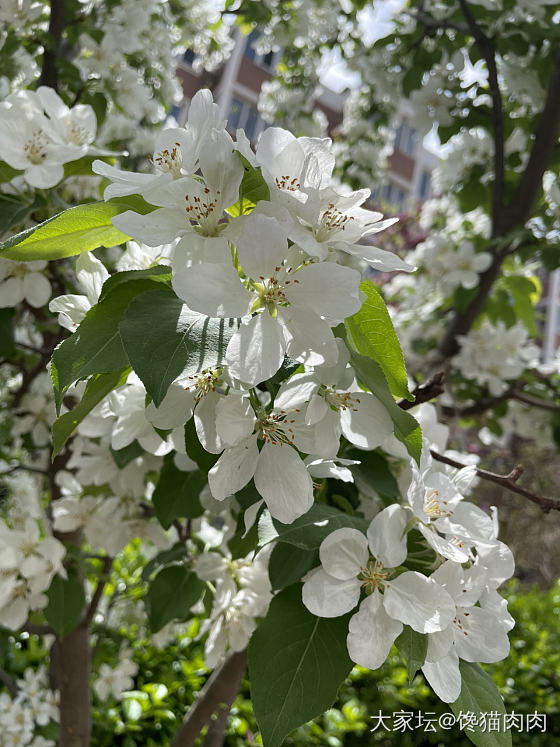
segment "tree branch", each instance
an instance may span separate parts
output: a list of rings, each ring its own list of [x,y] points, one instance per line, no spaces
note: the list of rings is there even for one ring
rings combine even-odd
[[[234,683],[240,683],[247,661],[247,649],[234,654],[215,670],[205,684],[196,700],[175,735],[171,743],[171,747],[192,747],[201,731],[222,703],[227,701]]]
[[[415,398],[414,401],[402,400],[398,402],[399,407],[404,410],[408,410],[422,403],[427,402],[443,393],[444,387],[445,371],[440,371],[435,374],[426,382],[418,386],[413,390],[412,394]]]
[[[476,475],[487,481],[493,482],[510,491],[526,497],[541,508],[545,512],[552,510],[556,510],[560,511],[560,500],[549,498],[544,496],[540,496],[528,490],[517,485],[517,481],[523,472],[523,466],[518,465],[507,475],[502,475],[485,470],[480,468],[476,468]],[[430,451],[433,458],[437,461],[459,469],[466,467],[467,465],[445,456],[432,449]]]
[[[58,77],[57,60],[59,56],[63,33],[66,25],[66,0],[51,0],[50,4],[51,6],[48,33],[48,42],[45,44],[43,56],[41,74],[37,86],[49,86],[56,90],[58,87]]]
[[[407,15],[409,15],[427,28],[436,30],[439,29],[451,29],[463,34],[469,34],[469,29],[467,26],[453,22],[448,19],[437,19],[420,9],[418,9],[413,12],[408,12]]]
[[[488,70],[488,83],[492,100],[492,117],[494,152],[494,182],[492,202],[492,237],[500,236],[502,232],[501,227],[504,212],[505,166],[504,145],[505,141],[503,103],[499,85],[495,49],[493,41],[485,35],[481,28],[477,23],[466,0],[459,0],[459,4],[476,44],[486,63]]]
[[[531,406],[555,412],[560,412],[560,405],[550,401],[544,400],[519,390],[515,390],[512,395],[512,398]]]
[[[17,696],[19,691],[15,680],[7,672],[0,668],[0,680],[6,687],[13,699]]]
[[[93,595],[89,606],[85,614],[81,624],[86,627],[89,628],[93,620],[103,593],[106,584],[108,580],[113,561],[113,557],[107,556],[103,558],[103,565],[95,591]]]
[[[48,625],[35,624],[31,623],[26,623],[21,627],[20,631],[36,635],[55,635],[56,633],[52,627]]]
[[[524,224],[531,215],[533,206],[542,186],[542,178],[551,160],[560,130],[560,51],[556,55],[555,64],[549,82],[546,99],[535,133],[532,149],[525,169],[512,199],[505,212],[505,224],[508,230],[515,226]]]

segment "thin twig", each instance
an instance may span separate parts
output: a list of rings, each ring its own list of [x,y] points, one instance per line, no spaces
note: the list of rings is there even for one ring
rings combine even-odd
[[[16,682],[12,676],[2,669],[0,669],[0,681],[3,682],[6,687],[10,693],[13,699],[18,695],[19,690],[17,686]]]
[[[35,635],[55,635],[55,630],[51,626],[47,625],[27,623],[20,628],[20,632],[23,632]]]
[[[556,412],[560,412],[560,405],[550,401],[544,400],[519,390],[515,390],[512,395],[512,398],[529,405],[539,408]]]
[[[492,237],[502,235],[501,227],[504,205],[505,175],[505,144],[503,103],[499,85],[496,61],[496,53],[493,41],[485,34],[477,23],[466,0],[459,0],[459,4],[476,44],[486,63],[488,71],[488,83],[492,100],[492,115],[494,150],[494,181],[492,205]]]
[[[402,400],[398,403],[399,407],[404,410],[408,410],[422,403],[427,402],[443,393],[444,389],[445,372],[442,370],[433,375],[427,382],[416,387],[413,391],[414,401]]]
[[[551,509],[560,511],[560,500],[538,495],[516,484],[523,471],[522,465],[516,465],[510,473],[506,475],[502,475],[485,470],[477,467],[476,472],[477,476],[487,481],[495,483],[508,490],[523,496],[527,498],[540,507],[543,511],[548,513]],[[435,460],[453,467],[460,469],[469,466],[441,454],[431,448],[430,453]]]
[[[89,606],[86,612],[82,623],[85,627],[89,627],[93,620],[99,604],[106,584],[109,579],[109,576],[113,561],[112,557],[107,556],[103,558],[103,567],[94,593]]]
[[[408,12],[407,15],[409,15],[427,28],[436,30],[439,29],[451,29],[463,34],[468,34],[469,30],[468,26],[456,23],[448,19],[438,19],[421,10],[417,10],[414,12]]]
[[[220,704],[227,701],[233,681],[240,681],[247,664],[247,649],[234,654],[215,670],[205,684],[196,700],[175,735],[171,743],[171,747],[192,747],[203,728],[208,722],[213,714],[220,708]]]

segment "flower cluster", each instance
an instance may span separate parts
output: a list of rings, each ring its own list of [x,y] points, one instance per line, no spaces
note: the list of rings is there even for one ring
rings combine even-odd
[[[297,138],[280,128],[268,128],[253,154],[241,132],[234,144],[208,91],[200,91],[193,99],[185,128],[165,130],[159,138],[153,158],[155,174],[125,172],[96,160],[94,170],[110,179],[104,198],[137,193],[157,208],[144,215],[129,210],[112,219],[116,227],[151,247],[173,243],[170,259],[175,293],[194,311],[215,318],[242,318],[238,329],[229,340],[223,366],[172,386],[160,407],[144,407],[144,390],[131,379],[113,398],[112,448],[121,449],[136,438],[150,452],[159,457],[182,442],[181,430],[173,436],[193,414],[198,436],[206,451],[222,455],[208,474],[211,493],[219,501],[241,489],[252,479],[274,517],[289,523],[309,509],[313,501],[312,478],[298,452],[331,460],[337,453],[340,433],[354,434],[352,442],[371,449],[393,430],[385,408],[371,395],[357,390],[344,345],[336,339],[331,329],[362,307],[359,289],[364,263],[381,270],[413,269],[394,255],[360,241],[392,223],[361,207],[370,191],[343,192],[332,183],[334,160],[329,139]],[[296,393],[280,392],[277,402],[269,404],[256,387],[277,374],[286,356],[302,364],[315,378]],[[244,169],[241,157],[262,174],[263,198],[248,206],[238,202]],[[153,429],[172,431],[167,442]],[[59,310],[62,302],[58,298],[50,307]]]
[[[30,668],[24,670],[22,679],[16,680],[17,694],[12,698],[9,694],[4,692],[0,694],[0,745],[7,747],[14,745],[24,745],[30,747],[54,747],[54,741],[35,734],[36,727],[46,726],[52,722],[59,722],[59,711],[55,693],[48,688],[47,671],[41,666],[37,671]]]
[[[41,85],[36,91],[24,90],[9,95],[0,105],[0,157],[11,167],[22,172],[25,180],[30,187],[49,188],[59,183],[64,174],[64,164],[78,159],[86,154],[96,135],[96,116],[91,106],[78,104],[69,109],[53,89]]]
[[[469,333],[458,337],[462,350],[453,358],[453,363],[467,377],[473,379],[483,386],[487,386],[492,396],[499,396],[508,388],[508,381],[518,378],[531,361],[538,357],[538,348],[528,342],[528,333],[526,328],[520,321],[508,328],[501,319],[494,325],[486,318],[478,329],[472,329]]]
[[[213,668],[226,654],[241,651],[247,646],[257,623],[257,618],[264,617],[272,597],[268,572],[268,558],[270,553],[266,549],[257,554],[252,553],[246,557],[234,560],[216,551],[205,552],[198,556],[194,569],[200,579],[210,583],[213,590],[213,604],[208,618],[203,621],[199,634],[200,638],[208,633],[205,643],[205,661],[208,666]]]
[[[393,504],[379,512],[370,523],[365,533],[354,528],[339,528],[324,538],[319,551],[321,566],[308,574],[303,587],[303,602],[311,612],[321,617],[338,617],[360,606],[350,620],[347,643],[350,656],[355,663],[375,670],[385,661],[394,642],[406,625],[419,633],[428,634],[428,651],[422,670],[437,694],[445,702],[455,702],[461,690],[459,660],[492,662],[501,660],[509,652],[508,631],[514,626],[506,604],[495,589],[513,574],[513,557],[509,548],[497,539],[497,527],[494,519],[463,497],[475,475],[475,467],[466,467],[451,478],[431,461],[427,441],[420,470],[413,461],[411,467],[413,476],[404,505]],[[407,570],[407,562],[413,561],[407,546],[409,531],[418,530],[435,555],[435,570],[428,576],[416,570]]]

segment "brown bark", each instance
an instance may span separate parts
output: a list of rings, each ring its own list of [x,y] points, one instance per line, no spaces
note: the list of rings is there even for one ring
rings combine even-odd
[[[225,703],[228,709],[238,692],[247,662],[247,651],[245,650],[234,654],[215,670],[203,688],[171,742],[171,747],[192,747],[204,727],[210,720],[213,714]],[[213,741],[213,745],[220,744]]]
[[[87,747],[90,743],[91,728],[90,675],[91,668],[89,631],[87,626],[81,624],[57,644],[59,657],[60,707],[60,730],[59,747]]]

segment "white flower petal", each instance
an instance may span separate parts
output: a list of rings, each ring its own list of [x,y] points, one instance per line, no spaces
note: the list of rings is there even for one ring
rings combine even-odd
[[[307,609],[313,614],[319,617],[332,618],[345,614],[354,608],[359,603],[361,585],[359,579],[355,578],[344,580],[335,579],[327,574],[323,569],[319,568],[308,577],[303,586],[302,593],[302,600]]]
[[[382,603],[381,594],[376,590],[361,603],[359,611],[350,620],[347,641],[348,652],[350,657],[356,664],[374,670],[380,667],[385,661],[395,640],[402,631],[403,627],[402,623],[387,615]]]
[[[304,464],[295,449],[286,444],[274,445],[270,443],[265,443],[260,454],[254,478],[256,487],[260,495],[264,498],[271,515],[283,523],[290,523],[308,511],[313,504],[313,487],[312,480]]]
[[[254,386],[272,377],[281,366],[284,358],[285,344],[281,326],[266,311],[252,317],[248,323],[243,323],[239,329],[229,341],[226,353],[226,361],[231,375],[247,385]]]
[[[188,304],[189,308],[211,317],[241,317],[248,313],[252,296],[242,284],[236,270],[230,265],[204,263],[192,266],[175,274],[172,281],[173,287],[178,296]]]
[[[421,669],[428,682],[438,697],[444,702],[451,703],[457,700],[461,691],[461,676],[459,668],[459,660],[456,653],[450,651],[449,655],[434,663],[425,663]]]
[[[352,393],[352,399],[357,402],[355,409],[350,408],[342,409],[340,413],[340,419],[343,435],[352,443],[360,448],[370,450],[380,446],[391,433],[395,430],[390,416],[383,404],[372,394],[364,392]]]
[[[455,605],[449,594],[432,579],[414,571],[409,571],[402,574],[386,585],[383,601],[387,613],[392,617],[408,625],[418,632],[423,633],[431,633],[445,629],[452,621],[455,615]]]
[[[244,442],[230,449],[226,449],[220,458],[208,473],[208,482],[212,496],[217,500],[222,500],[242,489],[253,477],[259,456],[256,438],[249,438]]]
[[[319,552],[322,565],[327,574],[339,580],[346,580],[358,576],[361,568],[365,567],[369,558],[368,543],[365,536],[358,530],[347,526],[334,531],[326,537],[321,544]]]
[[[341,322],[347,317],[357,312],[361,307],[362,303],[359,296],[360,273],[354,269],[328,262],[310,264],[295,273],[293,278],[299,282],[292,283],[286,291],[287,296],[292,304],[300,307],[312,309],[318,314],[333,323]]]
[[[372,553],[387,568],[393,568],[402,564],[407,557],[407,536],[403,533],[410,515],[404,508],[397,504],[392,504],[384,509],[375,516],[367,530],[368,543]]]

